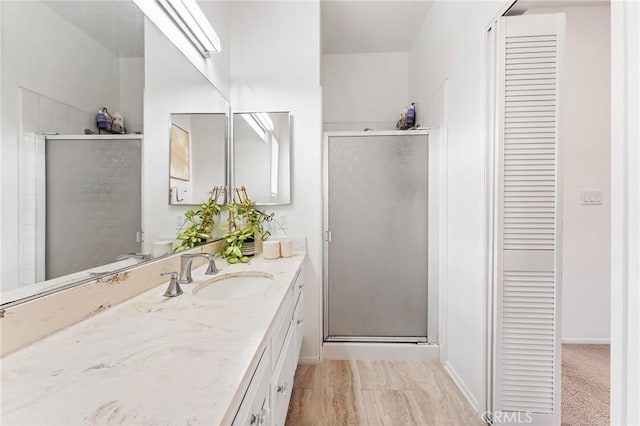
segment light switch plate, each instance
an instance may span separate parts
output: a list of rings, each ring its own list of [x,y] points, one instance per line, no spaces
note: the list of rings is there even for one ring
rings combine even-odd
[[[602,190],[581,190],[580,196],[581,204],[584,205],[602,205]]]

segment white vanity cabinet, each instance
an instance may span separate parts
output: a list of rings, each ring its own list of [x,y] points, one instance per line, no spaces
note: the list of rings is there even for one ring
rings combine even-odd
[[[269,424],[269,399],[270,369],[270,355],[269,348],[265,348],[252,378],[251,383],[246,392],[233,424],[236,425],[247,425],[254,426]]]
[[[239,425],[259,426],[266,425],[283,426],[285,422],[293,385],[294,376],[298,361],[304,332],[303,325],[304,314],[303,303],[303,291],[304,285],[302,269],[299,269],[278,313],[265,348],[232,424]]]

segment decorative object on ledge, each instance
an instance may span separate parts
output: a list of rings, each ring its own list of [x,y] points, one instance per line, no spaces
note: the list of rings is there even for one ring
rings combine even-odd
[[[189,223],[188,227],[178,234],[176,238],[181,242],[179,246],[174,249],[175,253],[208,243],[212,240],[212,234],[214,227],[214,218],[221,213],[221,207],[218,203],[218,199],[224,191],[224,187],[214,187],[210,198],[202,204],[198,210],[188,210],[185,214],[185,221],[183,225]]]
[[[417,127],[416,120],[416,116],[415,103],[411,103],[410,107],[406,107],[401,111],[400,118],[396,124],[396,128],[400,130],[408,130]]]
[[[269,231],[264,229],[263,223],[273,221],[274,213],[268,214],[256,208],[256,204],[248,198],[245,186],[238,188],[233,188],[230,192],[231,197],[227,205],[228,217],[228,232],[224,235],[225,245],[221,252],[222,257],[226,259],[229,263],[234,263],[241,262],[245,263],[249,261],[249,257],[261,252],[262,246],[262,241],[267,239],[270,235]]]

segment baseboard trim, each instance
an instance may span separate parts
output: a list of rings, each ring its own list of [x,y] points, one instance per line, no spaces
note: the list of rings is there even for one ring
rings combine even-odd
[[[321,363],[321,361],[319,357],[307,356],[303,356],[305,357],[300,357],[298,361],[298,365],[317,365]]]
[[[563,338],[562,341],[563,344],[610,344],[610,338],[596,339],[570,338]]]
[[[352,342],[325,342],[323,345],[323,360],[376,360],[399,361],[435,361],[439,360],[439,345],[435,344],[393,343],[374,343]]]
[[[480,413],[480,406],[478,402],[474,397],[464,382],[460,377],[456,371],[451,365],[448,361],[444,365],[444,369],[445,369],[461,392],[470,404],[476,413]]]

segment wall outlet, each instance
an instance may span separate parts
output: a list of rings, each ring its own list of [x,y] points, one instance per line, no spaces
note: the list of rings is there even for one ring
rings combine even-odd
[[[276,218],[277,221],[282,229],[288,229],[288,215],[286,214],[278,214]]]
[[[185,219],[184,215],[178,215],[176,221],[176,225],[175,229],[176,231],[180,231],[182,227],[185,220]]]
[[[580,194],[581,205],[602,205],[602,190],[582,190]]]

